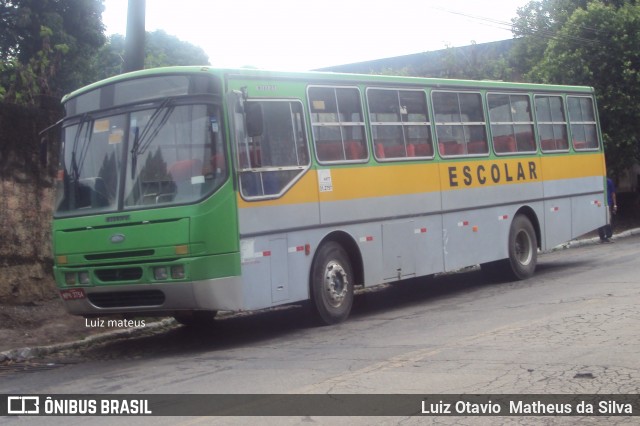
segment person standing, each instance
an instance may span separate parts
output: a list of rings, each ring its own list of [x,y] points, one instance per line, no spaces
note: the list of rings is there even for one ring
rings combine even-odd
[[[607,243],[611,242],[612,232],[613,217],[617,212],[617,206],[616,189],[614,184],[611,178],[607,178],[607,199],[609,210],[608,223],[598,229],[600,240],[603,243]]]

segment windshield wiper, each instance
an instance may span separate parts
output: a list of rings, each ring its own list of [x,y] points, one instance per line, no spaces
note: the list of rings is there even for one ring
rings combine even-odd
[[[83,129],[88,122],[92,121],[92,119],[88,114],[84,114],[81,120],[78,125],[78,129],[74,138],[72,149],[71,163],[72,175],[74,182],[78,182],[80,175],[80,170],[81,166],[78,165],[78,157],[77,153]],[[88,149],[88,140],[90,133],[90,126],[88,126],[84,133],[84,138],[82,138],[82,142],[80,160],[80,164],[82,164],[84,159],[83,150],[85,153]]]
[[[137,126],[135,129],[135,134],[133,144],[131,151],[131,179],[133,180],[135,176],[136,171],[138,151],[139,139],[139,129]]]
[[[141,132],[137,126],[135,129],[135,133],[131,151],[131,179],[134,179],[136,173],[137,161],[138,155],[143,154],[167,121],[174,107],[170,106],[173,99],[171,98],[167,98],[162,102],[154,112],[145,126],[143,128]]]

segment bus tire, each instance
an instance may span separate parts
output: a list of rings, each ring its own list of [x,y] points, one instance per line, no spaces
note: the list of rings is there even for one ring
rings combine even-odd
[[[312,267],[311,278],[311,295],[316,317],[323,325],[337,324],[345,320],[348,316],[352,308],[354,295],[354,279],[352,267],[348,255],[342,246],[335,242],[331,241],[322,245],[318,250]]]
[[[537,240],[535,231],[529,219],[524,215],[517,215],[512,222],[510,229],[508,243],[509,258],[482,264],[481,269],[484,275],[491,281],[503,281],[523,280],[532,276],[535,271],[537,260]]]
[[[190,311],[186,312],[176,313],[173,318],[179,323],[185,326],[192,328],[208,328],[213,327],[215,321],[215,317],[218,311]]]
[[[537,240],[535,230],[529,219],[524,215],[517,215],[512,222],[509,235],[509,246],[508,271],[510,278],[517,280],[523,280],[529,278],[534,274],[537,262]]]

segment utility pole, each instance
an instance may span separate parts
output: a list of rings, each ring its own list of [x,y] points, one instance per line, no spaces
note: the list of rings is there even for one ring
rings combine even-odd
[[[144,52],[145,36],[145,20],[146,0],[128,0],[127,28],[125,46],[125,56],[123,68],[123,73],[143,69],[145,56]]]

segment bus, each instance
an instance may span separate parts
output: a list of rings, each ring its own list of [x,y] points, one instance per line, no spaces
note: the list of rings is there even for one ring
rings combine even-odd
[[[65,110],[52,230],[55,283],[68,311],[77,315],[172,316],[187,326],[210,324],[218,311],[250,311],[305,302],[322,325],[345,321],[353,305],[354,289],[452,271],[476,264],[493,276],[516,280],[530,278],[536,267],[538,253],[605,225],[607,218],[604,153],[594,91],[588,87],[313,72],[281,72],[203,67],[172,67],[127,73],[84,87],[62,98]]]

